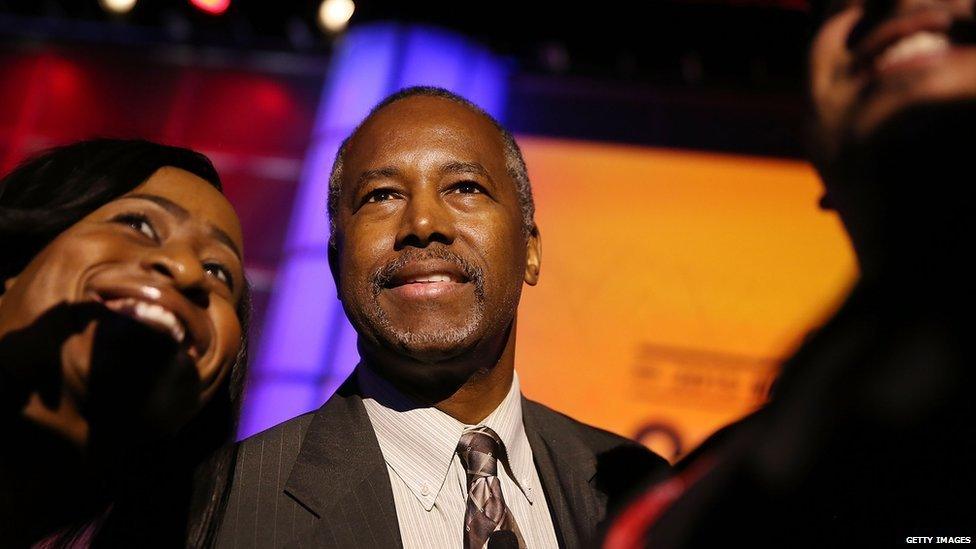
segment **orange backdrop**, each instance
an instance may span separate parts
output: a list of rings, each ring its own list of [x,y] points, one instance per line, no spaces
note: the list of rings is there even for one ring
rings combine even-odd
[[[779,362],[795,348],[801,338],[836,308],[856,274],[855,259],[837,216],[816,206],[823,190],[815,172],[804,162],[525,137],[520,140],[533,182],[543,246],[541,283],[525,289],[518,321],[517,366],[526,395],[581,420],[638,439],[672,459],[690,449],[710,433],[759,405]]]

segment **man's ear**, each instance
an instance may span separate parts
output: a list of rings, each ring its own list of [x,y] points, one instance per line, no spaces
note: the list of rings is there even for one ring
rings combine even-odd
[[[533,286],[537,284],[539,278],[541,267],[541,236],[537,225],[534,224],[526,240],[526,255],[527,259],[524,277],[524,281],[529,285]]]
[[[338,251],[334,236],[330,238],[328,245],[328,262],[331,273],[332,274],[338,295],[339,291],[339,282]]]

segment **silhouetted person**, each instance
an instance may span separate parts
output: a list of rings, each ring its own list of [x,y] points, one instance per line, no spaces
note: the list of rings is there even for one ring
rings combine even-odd
[[[902,545],[911,536],[973,537],[976,514],[973,441],[974,299],[968,257],[976,242],[973,230],[972,166],[976,137],[976,60],[973,1],[912,0],[837,2],[825,16],[810,51],[810,89],[816,121],[814,160],[826,185],[825,205],[838,210],[857,252],[862,274],[841,310],[786,363],[765,408],[719,432],[681,463],[677,475],[652,487],[617,518],[606,539],[605,547],[778,546]]]

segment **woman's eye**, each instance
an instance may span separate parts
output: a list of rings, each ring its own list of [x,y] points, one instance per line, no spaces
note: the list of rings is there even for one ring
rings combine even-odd
[[[218,280],[227,286],[228,288],[233,289],[233,278],[228,269],[217,263],[204,263],[204,269]]]
[[[121,214],[113,219],[113,221],[126,225],[139,232],[154,241],[158,241],[158,236],[153,226],[146,216],[139,214]]]

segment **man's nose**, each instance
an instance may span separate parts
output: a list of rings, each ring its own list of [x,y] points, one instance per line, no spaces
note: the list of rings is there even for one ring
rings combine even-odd
[[[455,240],[456,232],[454,216],[437,192],[415,193],[409,200],[402,215],[396,242],[396,249],[401,249],[407,246],[424,248],[433,243],[450,244]]]
[[[206,273],[196,254],[189,246],[175,243],[168,243],[151,251],[143,261],[143,268],[161,275],[171,281],[175,287],[189,299],[202,307],[207,307],[209,298],[206,286]]]

